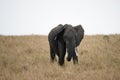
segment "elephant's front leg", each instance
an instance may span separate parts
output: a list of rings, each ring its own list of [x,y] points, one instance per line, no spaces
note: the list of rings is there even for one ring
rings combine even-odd
[[[77,46],[74,50],[75,55],[74,53],[73,56],[73,63],[76,64],[78,63],[78,53]]]
[[[58,45],[60,55],[59,58],[59,65],[61,65],[61,67],[64,63],[64,59],[66,52],[66,50],[65,43],[61,42],[59,42]]]

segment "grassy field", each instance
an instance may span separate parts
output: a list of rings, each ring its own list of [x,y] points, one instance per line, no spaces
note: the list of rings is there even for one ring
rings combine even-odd
[[[57,62],[52,63],[50,62],[49,53],[49,44],[48,46],[47,36],[32,35],[28,36],[0,36],[0,80],[120,80],[120,35],[116,35],[118,34],[114,35],[98,35],[90,36],[86,35],[83,40],[80,46],[78,47],[79,51],[79,64],[77,65],[73,65],[73,62],[67,62],[65,59],[65,65],[62,67],[59,66]]]

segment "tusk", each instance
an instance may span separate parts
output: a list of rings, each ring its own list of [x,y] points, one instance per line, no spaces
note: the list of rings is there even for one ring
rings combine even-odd
[[[75,49],[76,56],[78,56],[78,50],[76,46]]]
[[[67,53],[68,49],[66,47],[66,58],[68,55],[68,51]]]

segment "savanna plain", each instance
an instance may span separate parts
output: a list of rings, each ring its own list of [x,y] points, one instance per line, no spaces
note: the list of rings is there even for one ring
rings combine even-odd
[[[73,64],[73,61],[69,62],[66,61],[66,57],[65,60],[65,65],[61,67],[61,66],[58,65],[57,61],[53,63],[51,63],[50,58],[49,46],[47,36],[38,35],[18,36],[0,36],[0,80],[120,80],[120,34],[112,34],[110,35],[85,35],[85,36],[80,45],[78,48],[78,64],[76,65]]]

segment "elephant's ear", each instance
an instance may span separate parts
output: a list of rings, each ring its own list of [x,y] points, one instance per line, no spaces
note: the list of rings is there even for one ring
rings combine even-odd
[[[77,46],[79,45],[84,36],[84,28],[83,30],[82,25],[78,25],[73,28],[75,29],[77,34],[76,38],[76,42]]]
[[[79,33],[83,34],[84,33],[84,29],[83,29],[81,24],[76,26],[73,28],[77,31],[78,35]]]
[[[62,33],[65,28],[62,24],[59,24],[57,27],[53,28],[49,34],[49,38],[56,40],[61,33]]]

